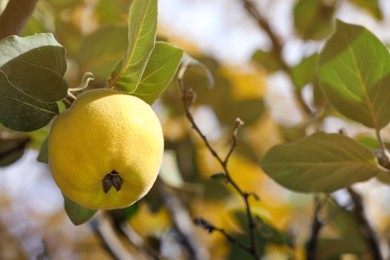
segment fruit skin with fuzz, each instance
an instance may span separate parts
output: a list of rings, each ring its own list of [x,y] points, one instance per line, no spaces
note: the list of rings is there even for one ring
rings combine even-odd
[[[161,125],[156,115],[149,105],[137,97],[113,90],[107,89],[89,90],[80,95],[68,110],[60,114],[54,121],[49,135],[48,144],[49,165],[54,179],[61,191],[69,198],[75,202],[87,208],[94,209],[113,209],[127,207],[143,197],[150,190],[156,179],[161,165],[164,143]]]

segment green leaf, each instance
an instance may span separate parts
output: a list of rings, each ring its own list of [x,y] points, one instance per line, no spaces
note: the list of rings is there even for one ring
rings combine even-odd
[[[128,10],[129,0],[118,0],[114,1],[110,0],[100,0],[97,4],[95,8],[94,13],[97,18],[101,24],[108,23],[122,22],[124,16],[125,17],[126,17]]]
[[[130,9],[129,19],[128,42],[129,46],[123,60],[121,69],[119,74],[113,73],[109,81],[110,85],[127,92],[132,93],[137,89],[149,58],[151,54],[155,44],[157,25],[157,0],[134,0]]]
[[[204,185],[204,200],[209,201],[219,201],[226,200],[228,197],[232,196],[232,191],[228,188],[226,184],[212,180],[207,180],[203,181],[199,181],[200,184]]]
[[[46,137],[42,143],[41,145],[37,159],[37,161],[44,163],[48,163],[48,137]]]
[[[359,248],[357,248],[355,244],[350,239],[328,238],[321,238],[318,240],[318,244],[317,246],[315,259],[320,260],[325,260],[342,259],[342,255],[349,254],[362,254],[362,253]],[[362,259],[358,257],[357,257],[357,259]]]
[[[356,136],[355,140],[366,147],[373,150],[377,149],[377,150],[381,149],[381,146],[379,142],[375,137],[371,136],[363,136],[365,135],[357,137]],[[385,143],[385,146],[388,148],[390,148],[388,145],[388,144]]]
[[[254,219],[256,227],[255,233],[257,241],[257,250],[260,255],[265,255],[267,246],[272,245],[277,245],[281,246],[286,245],[289,241],[288,235],[283,232],[279,230],[267,221],[263,219],[258,216],[254,216]],[[243,234],[236,236],[235,239],[245,244],[250,245],[250,238],[248,228],[248,219],[245,210],[236,210],[232,212],[232,213],[241,229],[244,230]],[[228,259],[234,260],[237,259],[251,259],[251,255],[247,252],[236,246],[232,246],[228,255]]]
[[[78,0],[57,0],[55,1],[50,1],[50,5],[55,8],[59,10],[63,10],[63,9],[72,7],[74,6],[83,4],[83,2],[81,2]]]
[[[281,126],[279,125],[278,129],[279,129],[281,137],[283,138],[284,142],[291,142],[296,141],[305,137],[306,137],[306,125],[302,124],[297,124],[299,125],[289,126]]]
[[[349,138],[338,134],[329,134],[318,132],[299,141],[291,143],[278,145],[270,149],[261,162],[263,168],[267,175],[283,186],[292,190],[303,192],[332,192],[341,188],[348,187],[354,183],[364,181],[375,176],[380,172],[376,165],[376,160],[373,154],[366,148]]]
[[[378,0],[368,0],[370,1],[364,0],[348,0],[353,4],[354,4],[359,7],[366,10],[369,13],[375,18],[378,20],[383,20],[383,14],[379,5]]]
[[[253,192],[249,194],[257,201],[260,201],[260,197],[255,193]]]
[[[323,91],[328,100],[336,110],[348,118],[361,123],[366,126],[373,128],[380,129],[387,125],[390,121],[390,93],[389,89],[390,81],[390,57],[387,49],[383,43],[379,40],[369,31],[363,27],[349,24],[337,20],[337,29],[333,36],[329,39],[320,55],[319,64],[319,80]]]
[[[160,189],[160,186],[158,185],[153,185],[151,189],[145,196],[142,200],[144,202],[145,202],[148,207],[149,210],[155,213],[161,209],[163,206],[164,208],[164,202],[159,189]]]
[[[109,210],[109,214],[115,223],[122,223],[127,221],[135,215],[136,215],[139,210],[139,204],[141,204],[137,202],[128,207],[124,208]]]
[[[226,102],[214,108],[217,116],[222,123],[226,123],[228,125],[232,125],[235,121],[235,119],[239,117],[246,125],[249,125],[256,122],[256,121],[263,113],[265,108],[263,99],[247,99],[236,101],[229,97],[224,100]]]
[[[53,21],[52,18],[54,18],[50,15],[43,16],[41,12],[39,12],[37,8],[34,14],[30,18],[20,34],[20,36],[25,36],[32,35],[36,33],[43,33],[48,31],[47,26],[47,24],[45,24],[45,20]]]
[[[8,128],[18,131],[27,131],[25,132],[36,130],[47,125],[58,112],[58,107],[56,103],[48,103],[40,102],[30,97],[14,91],[14,85],[8,82],[8,80],[5,75],[0,72],[0,119],[2,124]]]
[[[384,172],[379,173],[377,177],[377,179],[381,182],[386,184],[390,184],[390,172],[386,172],[382,171]]]
[[[118,209],[121,210],[123,215],[124,215],[125,219],[129,219],[135,215],[139,210],[140,206],[139,207],[139,203],[135,203],[130,206],[122,209]]]
[[[202,104],[210,105],[210,106],[215,108],[224,103],[227,99],[231,99],[229,91],[232,87],[232,84],[222,72],[221,65],[215,60],[208,57],[199,57],[196,59],[192,59],[193,63],[188,66],[186,71],[184,75],[184,82],[191,82],[191,86],[196,90],[196,101]],[[178,102],[174,102],[174,104],[168,104],[171,106],[178,104],[179,106],[175,110],[179,110],[183,105]],[[210,87],[210,79],[213,79],[214,87]],[[231,124],[232,120],[228,123]],[[191,63],[191,57],[190,60]]]
[[[97,211],[98,210],[89,209],[82,206],[76,203],[68,198],[64,195],[63,194],[64,200],[64,202],[65,210],[72,223],[75,225],[79,225],[83,224],[91,219]]]
[[[64,20],[56,19],[55,21],[56,37],[60,43],[64,46],[66,46],[67,56],[70,58],[77,60],[81,44],[85,39],[86,35],[79,30],[82,29],[76,25],[72,20]]]
[[[56,103],[62,99],[67,95],[67,84],[63,78],[66,68],[65,50],[54,38],[52,34],[37,34],[33,36],[23,37],[11,36],[0,41],[0,120],[5,126],[14,130],[23,131],[32,131],[40,128],[48,124],[53,117],[58,113],[58,107]]]
[[[128,45],[127,32],[126,26],[116,25],[103,25],[90,34],[84,37],[76,57],[80,65],[82,71],[90,71],[97,77],[101,79],[105,79],[109,76],[114,65],[116,64],[117,60],[121,58],[126,50]]]
[[[295,28],[298,34],[305,40],[320,40],[326,37],[330,34],[332,30],[333,18],[335,11],[335,6],[337,1],[332,0],[328,1],[318,0],[299,0],[294,7],[294,20]]]
[[[50,130],[49,127],[45,127],[38,130],[31,132],[28,133],[28,135],[31,139],[32,140],[31,143],[29,143],[28,147],[29,149],[40,150],[42,144],[47,137]]]
[[[306,85],[312,82],[313,82],[314,79],[316,75],[316,67],[319,54],[315,53],[310,56],[305,58],[297,65],[293,67],[291,72],[292,74],[292,79],[294,83],[294,86],[299,90],[300,90]]]
[[[3,167],[11,164],[15,162],[19,159],[21,158],[24,153],[26,146],[31,140],[29,136],[27,136],[20,134],[15,134],[15,136],[8,138],[0,138],[0,167]]]
[[[271,51],[268,51],[258,50],[253,54],[252,59],[258,63],[266,69],[271,73],[279,70],[282,68],[282,64],[281,63],[278,59],[276,55]]]
[[[333,202],[329,202],[331,203],[327,203],[327,210],[331,216],[333,216],[330,220],[330,224],[336,229],[341,237],[349,241],[353,245],[356,252],[360,252],[362,254],[368,250],[367,245],[367,241],[359,222],[359,218],[358,214],[354,211],[349,211],[340,206]]]
[[[239,145],[235,148],[235,152],[236,152],[242,156],[249,160],[253,163],[258,163],[259,159],[262,155],[258,149],[256,149],[253,143],[253,140],[248,136],[247,132],[243,128],[238,134]]]
[[[1,50],[0,63],[1,73],[4,74],[17,90],[27,95],[44,102],[55,102],[60,100],[67,94],[67,85],[63,78],[66,68],[65,49],[57,42],[52,34],[48,33],[45,33],[32,36],[23,37],[13,36],[3,39],[0,43]],[[29,85],[25,84],[29,81]],[[52,91],[54,89],[57,91]]]
[[[175,75],[181,60],[183,53],[182,49],[177,48],[167,43],[163,42],[157,42],[149,60],[147,64],[140,83],[137,90],[132,94],[142,99],[147,103],[152,104],[161,94],[169,84]]]
[[[206,75],[208,80],[207,85],[209,88],[214,87],[215,84],[214,75],[208,66],[207,66],[202,62],[195,58],[185,53],[182,58],[182,63],[184,67],[185,65],[185,71],[184,76],[186,75],[190,67],[194,67],[200,69],[201,73]],[[210,59],[208,59],[209,62],[214,62]],[[215,64],[216,63],[212,64],[215,65]]]
[[[210,178],[213,180],[218,181],[222,181],[226,182],[227,181],[227,177],[226,174],[222,173],[215,173],[217,174],[213,174]]]

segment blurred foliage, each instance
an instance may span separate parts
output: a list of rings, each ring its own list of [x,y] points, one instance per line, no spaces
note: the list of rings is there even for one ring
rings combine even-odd
[[[354,211],[338,205],[336,201],[330,200],[325,206],[327,215],[330,221],[327,231],[325,235],[318,240],[318,246],[316,254],[316,259],[339,259],[343,257],[343,255],[352,254],[360,258],[367,257],[368,247],[365,235],[357,219],[356,212]]]
[[[19,133],[7,131],[7,130],[0,129],[0,168],[11,164],[15,162],[23,156],[26,146],[31,142],[31,138],[27,135]]]
[[[351,3],[363,9],[364,9],[368,12],[375,18],[378,20],[382,20],[383,18],[383,13],[382,11],[378,0],[367,1],[361,0],[349,0]]]
[[[266,248],[271,245],[275,246],[275,245],[279,246],[281,251],[287,251],[289,240],[288,235],[281,232],[276,228],[269,224],[259,217],[256,218],[257,229],[255,234],[257,237],[258,245],[257,249],[260,255],[263,256],[266,254]],[[234,211],[233,214],[239,226],[244,232],[236,237],[239,241],[244,241],[249,244],[249,234],[247,228],[248,226],[246,213],[242,211]],[[232,246],[229,255],[228,259],[245,259],[251,257],[248,253],[235,246]]]
[[[304,243],[310,234],[309,196],[297,198],[265,175],[259,164],[268,150],[277,144],[297,141],[322,124],[326,116],[335,114],[325,102],[316,75],[319,51],[304,58],[291,68],[291,81],[299,94],[309,88],[313,92],[307,103],[318,110],[320,115],[315,119],[308,117],[294,125],[284,125],[274,119],[270,107],[275,100],[267,96],[267,76],[274,72],[283,70],[278,54],[272,49],[261,48],[253,54],[253,62],[239,67],[225,64],[197,49],[195,42],[188,42],[185,35],[180,35],[174,41],[182,48],[209,69],[214,79],[214,84],[210,86],[207,74],[201,66],[190,66],[183,81],[195,91],[196,97],[192,110],[200,124],[205,124],[206,133],[215,148],[223,154],[229,151],[235,119],[239,117],[246,123],[238,134],[238,145],[229,162],[229,168],[238,185],[245,191],[253,191],[260,197],[260,201],[250,200],[258,225],[256,232],[259,253],[266,257],[276,251],[283,260],[288,257],[302,259]],[[160,116],[166,141],[165,148],[169,158],[163,166],[159,180],[174,194],[179,197],[192,218],[201,216],[230,233],[238,240],[248,242],[248,231],[241,198],[221,179],[209,177],[221,172],[221,168],[200,139],[191,131],[185,118],[177,82],[173,81],[156,103],[155,107]],[[132,0],[82,0],[40,0],[22,35],[26,36],[42,32],[51,32],[65,48],[68,68],[65,77],[70,87],[78,86],[83,75],[89,70],[97,77],[90,83],[89,88],[101,87],[106,84],[106,80],[128,47],[127,27],[128,11]],[[178,242],[172,214],[166,206],[160,185],[156,184],[144,199],[130,207],[110,213],[114,222],[127,221],[154,250],[165,253],[164,248],[182,248]],[[367,245],[357,222],[355,213],[334,203],[328,203],[326,210],[330,217],[330,222],[326,224],[326,232],[320,236],[316,259],[339,259],[341,255],[347,253],[362,257],[367,253]],[[332,34],[334,18],[341,3],[336,0],[297,0],[291,13],[296,37],[303,42],[317,41],[321,42]],[[0,167],[7,166],[21,158],[26,147],[41,151],[38,160],[47,163],[45,140],[48,132],[47,128],[24,134],[0,128]],[[211,259],[246,259],[250,257],[246,252],[228,243],[221,235],[208,233],[192,226],[193,238],[208,252]],[[62,240],[60,236],[46,241],[51,250],[49,255],[60,251],[60,247],[79,248],[88,247],[89,252],[80,254],[89,257],[97,255],[103,259],[109,259],[108,253],[102,249],[100,240],[93,236],[92,243],[88,223],[77,228],[88,234],[79,239],[77,230]],[[366,11],[376,19],[383,20],[383,14],[377,1],[366,1],[350,0],[350,3]],[[49,221],[46,228],[63,225],[63,212]],[[371,139],[359,140],[371,149],[378,149],[377,141]],[[171,41],[164,33],[170,31],[169,25],[163,28],[157,38]],[[8,207],[11,202],[4,202],[1,209]],[[76,223],[84,222],[81,217]],[[388,180],[388,176],[384,175],[383,180]],[[300,152],[294,149],[291,154]],[[287,115],[291,111],[282,111]]]
[[[294,83],[294,86],[299,89],[297,90],[302,90],[303,87],[308,84],[314,84],[316,80],[316,65],[318,61],[318,55],[319,54],[315,53],[308,57],[304,58],[300,63],[292,68],[292,79]]]
[[[298,0],[294,8],[294,18],[295,28],[298,34],[305,40],[310,40],[308,39],[317,40],[323,39],[330,34],[332,30],[333,18],[336,10],[337,0],[324,1],[322,0]]]
[[[84,37],[83,37],[75,57],[78,64],[83,66],[79,69],[82,71],[91,71],[98,79],[102,80],[107,79],[116,63],[124,54],[127,48],[127,28],[125,25],[107,24],[108,25],[103,25],[98,28]]]

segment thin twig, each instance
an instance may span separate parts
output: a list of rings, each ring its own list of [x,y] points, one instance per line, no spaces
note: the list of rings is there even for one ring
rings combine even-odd
[[[224,159],[222,159],[213,147],[212,147],[207,138],[202,132],[196,123],[190,111],[190,108],[194,100],[195,96],[194,91],[190,88],[186,88],[184,84],[183,77],[186,67],[183,67],[179,73],[178,81],[179,87],[181,92],[183,105],[185,110],[185,114],[192,127],[195,131],[201,138],[206,146],[213,156],[219,163],[223,169],[225,174],[227,183],[229,183],[243,199],[245,207],[247,219],[248,219],[248,229],[250,240],[250,251],[255,259],[261,259],[257,250],[256,231],[256,225],[252,215],[249,201],[250,193],[244,192],[232,178],[228,168],[228,160],[236,145],[237,141],[236,137],[238,129],[242,124],[242,120],[237,120],[235,128],[233,134],[233,142],[231,147],[228,153]]]
[[[324,225],[324,223],[321,219],[320,217],[320,213],[323,207],[326,202],[326,199],[322,204],[317,194],[315,197],[315,206],[314,210],[310,237],[306,247],[306,259],[309,260],[314,260],[316,255],[316,251],[318,242],[318,238],[321,230]]]
[[[17,35],[21,33],[25,25],[32,14],[38,1],[39,0],[10,0],[4,10],[0,16],[0,40],[5,38],[11,35]]]
[[[362,198],[353,188],[349,187],[347,190],[354,204],[354,210],[357,216],[357,219],[360,225],[362,232],[366,239],[367,243],[372,255],[373,259],[379,260],[383,259],[377,240],[375,232],[371,226],[365,215],[363,202]]]
[[[223,162],[227,165],[229,159],[234,150],[237,145],[237,137],[238,131],[241,126],[243,126],[244,122],[239,118],[236,118],[236,123],[233,132],[232,139],[232,143],[230,148]]]
[[[225,231],[224,229],[220,228],[217,227],[208,221],[202,218],[198,217],[194,220],[195,225],[196,225],[206,230],[210,233],[214,232],[218,232],[226,238],[230,243],[239,247],[245,251],[249,252],[247,253],[252,253],[252,249],[245,244],[241,242],[242,241],[236,239]]]
[[[307,115],[312,116],[314,112],[308,105],[303,98],[302,93],[298,89],[293,79],[292,70],[290,66],[286,62],[283,57],[283,45],[276,34],[275,34],[267,20],[262,16],[254,5],[250,0],[243,0],[244,6],[247,11],[257,23],[260,29],[262,29],[268,36],[272,43],[273,47],[272,51],[281,67],[281,68],[289,77],[291,81],[294,86],[294,95],[296,100],[302,111],[306,113]]]

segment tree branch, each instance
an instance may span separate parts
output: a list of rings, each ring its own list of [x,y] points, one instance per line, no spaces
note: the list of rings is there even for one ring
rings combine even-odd
[[[322,208],[325,203],[326,202],[322,203],[321,202],[318,196],[316,194],[315,199],[315,208],[314,210],[312,223],[311,232],[310,238],[306,246],[306,255],[307,253],[306,259],[309,260],[314,260],[316,256],[316,251],[318,242],[318,238],[321,230],[325,223],[321,220],[320,216],[320,212]]]
[[[199,127],[196,123],[190,111],[190,108],[195,99],[195,95],[194,91],[190,88],[185,87],[183,78],[188,65],[184,64],[178,74],[178,83],[182,101],[184,108],[186,117],[195,131],[201,138],[204,143],[215,159],[218,161],[222,168],[226,178],[227,183],[231,185],[242,198],[245,206],[246,215],[248,220],[248,229],[250,240],[250,252],[254,257],[256,259],[261,259],[257,250],[257,241],[255,232],[257,227],[253,218],[249,201],[251,194],[243,191],[234,180],[231,175],[228,168],[228,162],[231,154],[236,146],[237,142],[237,133],[238,129],[242,126],[243,122],[239,119],[236,120],[236,124],[233,133],[233,142],[229,151],[224,159],[219,155],[209,142],[207,138],[202,132]]]
[[[0,39],[3,39],[11,35],[19,35],[23,29],[33,12],[35,7],[38,0],[10,0],[2,14],[0,16]]]
[[[349,187],[347,190],[350,196],[352,201],[354,204],[354,210],[357,216],[357,219],[360,225],[362,232],[363,233],[365,237],[373,259],[381,260],[383,258],[381,254],[380,248],[378,244],[375,232],[371,226],[365,215],[364,211],[364,207],[363,203],[362,198],[353,188]]]
[[[233,132],[232,139],[232,143],[230,148],[224,160],[223,159],[223,163],[227,165],[229,159],[234,150],[237,145],[237,136],[239,128],[244,125],[244,123],[240,118],[236,118],[236,123]]]
[[[224,229],[216,227],[211,223],[204,219],[200,217],[197,217],[194,221],[195,225],[196,225],[206,230],[210,233],[214,232],[214,231],[218,232],[222,235],[232,244],[237,246],[251,254],[252,254],[252,252],[251,248],[247,246],[247,245],[236,239],[225,231]]]
[[[264,31],[272,42],[273,47],[272,51],[277,60],[280,65],[282,70],[287,74],[291,81],[294,86],[294,95],[297,102],[302,111],[306,113],[307,115],[312,116],[314,112],[307,104],[303,98],[302,93],[298,89],[294,82],[291,68],[286,62],[283,57],[283,45],[278,36],[275,34],[267,20],[260,14],[254,5],[250,0],[243,0],[244,6],[247,11],[257,23],[260,29]]]

